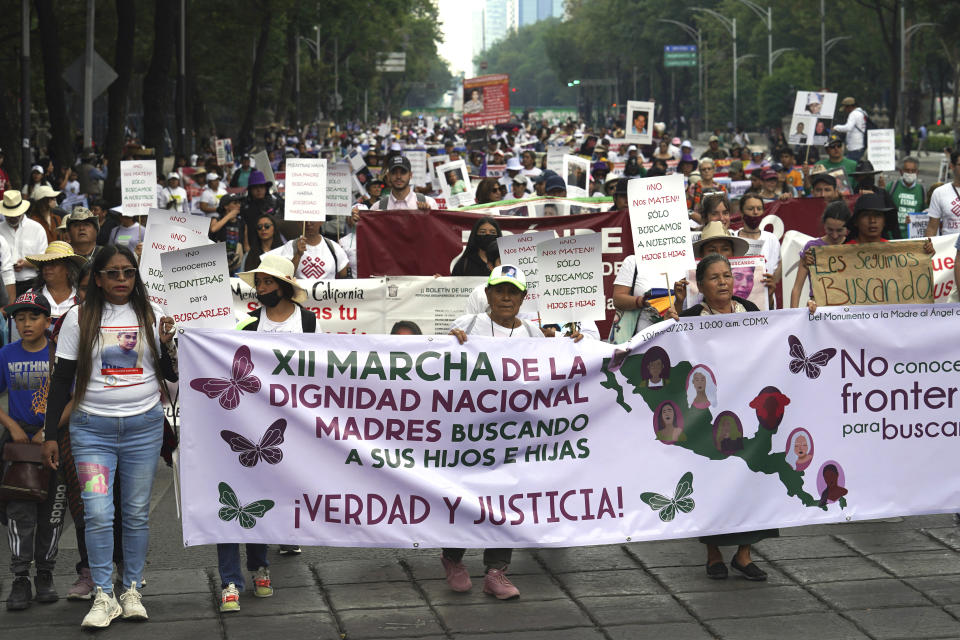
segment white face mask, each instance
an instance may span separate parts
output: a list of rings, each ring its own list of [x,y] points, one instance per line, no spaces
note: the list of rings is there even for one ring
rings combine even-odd
[[[918,174],[916,173],[908,173],[904,172],[901,177],[905,185],[910,186],[916,183]]]

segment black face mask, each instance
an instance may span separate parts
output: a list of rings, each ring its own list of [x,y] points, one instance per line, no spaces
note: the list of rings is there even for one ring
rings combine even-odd
[[[264,307],[271,308],[277,306],[282,299],[278,289],[265,294],[257,294],[257,299]]]
[[[485,251],[491,247],[495,243],[497,239],[497,235],[476,235],[476,241],[478,248]]]

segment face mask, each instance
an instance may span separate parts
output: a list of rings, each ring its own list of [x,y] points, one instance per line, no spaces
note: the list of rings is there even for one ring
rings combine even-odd
[[[476,237],[477,243],[478,248],[485,251],[491,247],[491,245],[495,243],[497,239],[496,235],[490,234],[492,235],[479,235]]]
[[[750,229],[756,229],[762,221],[763,216],[758,216],[756,217],[743,214],[744,225]]]
[[[902,173],[902,179],[905,185],[912,186],[916,182],[917,178],[917,173]]]
[[[281,300],[279,290],[275,290],[265,294],[257,294],[257,300],[264,306],[268,308],[272,308],[278,305]]]

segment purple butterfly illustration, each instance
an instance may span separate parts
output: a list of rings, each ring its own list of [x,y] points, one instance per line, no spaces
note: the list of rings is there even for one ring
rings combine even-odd
[[[254,368],[249,347],[245,345],[238,348],[233,360],[231,379],[215,378],[198,378],[191,381],[190,386],[195,390],[202,392],[209,398],[219,398],[219,403],[224,409],[231,410],[238,406],[242,393],[257,393],[261,387],[261,381],[255,376],[251,375]]]
[[[220,435],[233,451],[239,453],[239,461],[245,467],[254,467],[261,460],[272,465],[278,464],[283,459],[283,452],[279,447],[284,441],[284,434],[287,422],[283,419],[278,419],[269,427],[261,438],[258,444],[254,444],[251,440],[237,433],[227,430],[221,430]]]
[[[833,348],[827,348],[814,353],[808,357],[799,339],[793,335],[788,335],[789,353],[792,359],[789,364],[790,371],[795,374],[805,371],[806,376],[810,379],[815,379],[819,377],[821,372],[821,368],[826,366],[831,359],[836,355],[837,350]]]

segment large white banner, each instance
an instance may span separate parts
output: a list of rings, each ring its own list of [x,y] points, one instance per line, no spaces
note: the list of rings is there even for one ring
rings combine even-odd
[[[957,305],[823,309],[811,318],[806,309],[698,318],[662,323],[620,346],[588,340],[471,337],[463,346],[450,336],[356,336],[273,334],[187,329],[180,341],[183,532],[186,546],[228,541],[345,546],[416,547],[520,547],[593,545],[950,511],[960,509],[960,489],[949,479],[956,464],[959,351],[941,338],[960,310]]]

